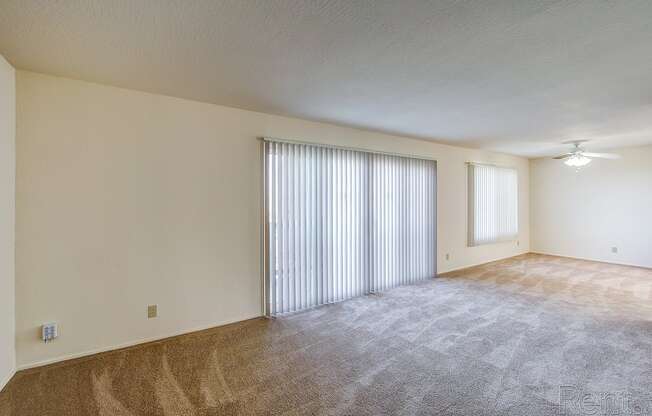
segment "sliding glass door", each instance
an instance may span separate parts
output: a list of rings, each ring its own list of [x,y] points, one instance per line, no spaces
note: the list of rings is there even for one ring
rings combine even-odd
[[[274,315],[334,302],[436,276],[436,165],[434,161],[314,145],[265,141],[265,216],[266,298],[268,314]]]

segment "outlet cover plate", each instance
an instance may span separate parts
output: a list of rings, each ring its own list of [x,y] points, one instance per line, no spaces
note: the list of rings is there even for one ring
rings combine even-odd
[[[44,342],[52,341],[53,340],[58,337],[58,327],[57,323],[51,322],[53,323],[47,323],[42,325],[41,332],[41,337]]]

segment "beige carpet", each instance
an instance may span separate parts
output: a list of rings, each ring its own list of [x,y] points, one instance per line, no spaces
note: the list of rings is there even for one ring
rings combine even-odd
[[[0,415],[450,415],[652,414],[652,270],[530,254],[449,274],[427,282],[271,320],[261,318],[141,346],[18,373],[0,396]],[[596,402],[587,408],[586,397]]]

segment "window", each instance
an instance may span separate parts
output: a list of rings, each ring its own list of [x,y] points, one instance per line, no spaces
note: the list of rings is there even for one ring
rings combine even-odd
[[[468,168],[468,246],[474,246],[516,239],[518,233],[518,178],[516,169],[481,164],[469,163]]]
[[[265,141],[266,182],[265,199],[266,221],[265,237],[266,277],[266,301],[268,314],[275,315],[333,302],[436,276],[436,163],[432,161],[313,145]]]

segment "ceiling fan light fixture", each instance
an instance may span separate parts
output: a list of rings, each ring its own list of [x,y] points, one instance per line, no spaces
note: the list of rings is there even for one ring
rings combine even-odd
[[[564,161],[564,162],[567,166],[576,167],[580,167],[588,165],[591,161],[591,159],[585,156],[579,154],[575,154]]]

